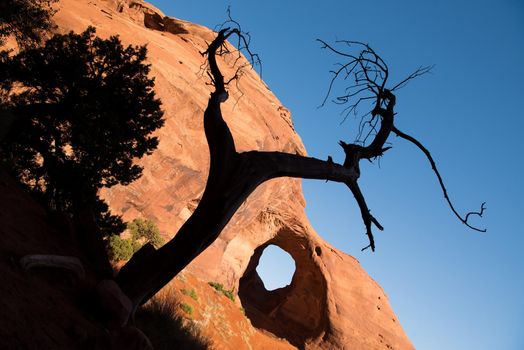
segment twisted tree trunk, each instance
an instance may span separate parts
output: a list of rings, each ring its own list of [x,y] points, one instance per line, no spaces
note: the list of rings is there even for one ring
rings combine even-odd
[[[177,233],[174,238],[158,250],[146,248],[147,252],[139,252],[122,268],[116,280],[124,292],[133,302],[135,307],[144,303],[156,293],[210,245],[215,241],[238,208],[258,186],[267,180],[281,176],[329,180],[339,182],[356,184],[358,173],[355,168],[313,158],[278,152],[262,152],[254,151],[237,153],[232,135],[222,116],[221,105],[228,97],[223,78],[216,61],[217,51],[229,36],[233,34],[242,35],[238,30],[223,29],[210,45],[206,52],[215,89],[211,94],[204,116],[204,126],[210,154],[210,168],[206,187],[198,207]]]

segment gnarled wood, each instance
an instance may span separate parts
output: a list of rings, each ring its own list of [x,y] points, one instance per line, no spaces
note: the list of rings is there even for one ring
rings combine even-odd
[[[117,282],[134,303],[135,307],[145,302],[149,299],[210,245],[214,242],[240,206],[261,183],[270,179],[282,176],[329,180],[343,183],[354,182],[359,175],[355,170],[336,163],[298,155],[278,152],[263,152],[253,151],[241,153],[236,152],[233,138],[227,125],[222,116],[221,105],[228,97],[223,77],[216,61],[217,51],[229,36],[243,34],[236,29],[222,29],[205,53],[208,58],[211,76],[216,90],[211,93],[207,107],[204,113],[204,126],[210,153],[210,167],[207,184],[198,207],[177,233],[174,238],[158,250],[140,258],[140,263],[134,263],[137,258],[133,257],[117,276]]]

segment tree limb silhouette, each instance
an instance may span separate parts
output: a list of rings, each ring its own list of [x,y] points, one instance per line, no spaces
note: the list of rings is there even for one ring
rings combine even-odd
[[[320,106],[324,106],[339,81],[344,85],[342,93],[335,97],[333,102],[337,104],[350,104],[343,111],[344,116],[342,122],[344,122],[349,114],[358,115],[358,107],[362,102],[373,101],[369,111],[361,116],[361,120],[356,141],[352,144],[348,144],[343,141],[339,141],[346,154],[346,163],[351,163],[357,170],[360,159],[370,160],[382,156],[385,151],[392,147],[384,147],[391,132],[404,139],[411,142],[426,155],[438,180],[448,205],[456,217],[469,228],[483,233],[486,229],[480,229],[471,225],[468,220],[471,215],[482,216],[486,209],[483,202],[478,212],[468,212],[465,216],[461,216],[455,208],[448,194],[442,178],[430,153],[424,145],[413,137],[402,132],[394,126],[396,96],[392,92],[405,86],[412,80],[431,71],[434,66],[421,66],[398,83],[388,89],[389,68],[383,59],[367,44],[356,41],[339,40],[335,43],[349,47],[350,52],[345,52],[319,39],[317,40],[322,44],[321,48],[328,50],[343,58],[344,62],[336,64],[337,69],[331,71],[332,75],[327,92]],[[350,187],[358,203],[370,242],[369,247],[374,251],[373,236],[371,230],[371,222],[382,231],[382,227],[369,212],[366,202],[356,182]],[[363,139],[365,125],[369,125],[369,131]],[[369,136],[373,136],[371,142],[365,146]],[[380,129],[375,128],[380,121]]]
[[[446,199],[448,205],[456,217],[464,224],[468,227],[476,231],[482,232],[486,232],[486,229],[480,229],[469,224],[468,221],[470,215],[474,215],[482,217],[485,210],[485,202],[482,203],[479,211],[477,212],[470,211],[464,216],[462,216],[458,213],[448,195],[446,187],[434,160],[431,154],[423,144],[415,138],[409,135],[402,132],[395,127],[391,130],[399,137],[404,139],[412,143],[423,152],[430,163],[433,171],[437,178],[445,199]]]
[[[370,116],[374,132],[370,133],[371,141],[367,144],[339,142],[345,153],[344,164],[336,164],[329,156],[327,161],[295,154],[257,151],[237,152],[232,134],[222,115],[221,104],[228,100],[228,83],[238,78],[237,72],[227,81],[219,68],[222,63],[217,58],[230,51],[225,40],[237,37],[237,50],[244,50],[251,60],[256,56],[249,50],[249,41],[236,23],[231,19],[225,22],[234,26],[223,26],[218,32],[216,37],[202,54],[207,57],[208,74],[215,89],[211,92],[204,114],[204,129],[210,152],[210,165],[207,184],[197,208],[172,239],[158,250],[150,246],[137,252],[121,270],[117,277],[117,282],[136,307],[149,299],[210,245],[214,242],[240,206],[259,185],[268,180],[279,177],[290,177],[328,180],[343,183],[350,189],[360,209],[369,243],[364,249],[375,250],[375,242],[372,230],[373,225],[383,231],[382,226],[370,211],[357,181],[360,175],[359,161],[363,159],[371,161],[383,155],[390,147],[384,145],[392,131],[397,130],[394,125],[396,97],[386,85],[389,74],[387,65],[378,54],[365,43],[342,41],[347,45],[357,45],[363,49],[356,55],[346,54],[333,48],[324,42],[324,47],[349,59],[349,63],[343,64],[335,71],[325,101],[330,95],[336,79],[341,76],[353,78],[353,83],[337,100],[343,104],[357,97],[356,105],[365,100],[373,100],[372,108],[365,114]],[[424,74],[427,70],[419,69],[393,87],[400,88],[419,75]],[[479,213],[468,213],[464,221],[472,214],[483,215],[483,205]],[[233,66],[239,61],[234,59]]]
[[[137,252],[121,270],[117,277],[117,282],[136,307],[149,299],[195,258],[216,240],[225,226],[239,207],[258,186],[267,180],[283,176],[290,177],[328,180],[345,183],[359,200],[364,201],[355,182],[359,175],[358,169],[345,163],[344,165],[305,156],[280,152],[265,152],[259,151],[237,152],[232,134],[222,115],[221,104],[228,100],[227,82],[221,72],[217,58],[221,56],[227,39],[236,35],[243,44],[250,44],[238,27],[226,27],[221,29],[203,54],[207,57],[209,73],[214,90],[210,95],[204,114],[204,129],[209,148],[210,158],[210,168],[205,190],[197,207],[191,216],[182,226],[173,239],[157,250],[151,247],[146,250]],[[370,223],[379,224],[367,211],[364,215]],[[374,243],[370,235],[370,243],[373,248]],[[251,58],[255,56],[248,52]]]

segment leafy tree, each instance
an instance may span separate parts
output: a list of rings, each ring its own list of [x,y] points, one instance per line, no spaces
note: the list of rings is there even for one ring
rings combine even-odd
[[[13,36],[17,42],[18,46],[22,49],[33,46],[40,43],[45,33],[55,28],[51,18],[54,12],[51,6],[56,0],[2,0],[0,3],[0,48],[5,44],[5,39],[9,36]],[[5,99],[5,87],[11,83],[6,65],[12,49],[0,49],[0,142],[4,138],[6,133],[14,119],[13,114],[7,111],[4,105]]]
[[[140,248],[140,244],[132,239],[126,239],[122,238],[118,235],[112,235],[108,240],[108,247],[110,258],[115,261],[125,261],[129,260],[136,251]]]
[[[50,30],[54,27],[51,18],[54,12],[51,7],[52,3],[56,2],[56,0],[2,0],[0,3],[0,46],[4,44],[5,36],[13,35],[20,47],[28,47],[40,42],[44,33]]]
[[[155,248],[159,248],[164,242],[162,237],[158,228],[154,222],[148,219],[136,218],[131,222],[126,225],[131,234],[132,239],[136,241],[143,239],[147,242],[151,243]]]
[[[27,49],[2,62],[9,74],[3,85],[4,106],[17,118],[3,144],[2,159],[20,180],[44,203],[52,209],[72,214],[79,207],[88,205],[96,215],[98,223],[106,226],[105,233],[122,231],[125,227],[120,218],[110,214],[107,206],[97,195],[98,189],[119,184],[127,185],[139,177],[143,169],[132,161],[152,152],[157,146],[158,140],[150,134],[163,124],[163,113],[153,91],[154,80],[148,77],[149,65],[145,64],[147,47],[124,47],[117,36],[105,40],[95,37],[95,29],[91,27],[81,34],[56,35],[40,47]]]
[[[141,248],[143,244],[150,243],[153,247],[158,248],[165,244],[158,228],[154,222],[148,219],[137,218],[127,224],[127,228],[131,236],[128,238],[123,238],[119,235],[113,235],[107,240],[109,257],[114,260],[129,260],[133,254]]]

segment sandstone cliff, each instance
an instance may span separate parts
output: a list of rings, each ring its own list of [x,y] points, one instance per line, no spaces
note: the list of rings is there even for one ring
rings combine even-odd
[[[310,225],[304,213],[304,201],[299,180],[277,179],[262,185],[243,205],[217,241],[185,270],[200,281],[217,281],[238,292],[247,316],[255,327],[266,330],[300,348],[314,349],[413,349],[412,345],[404,333],[382,289],[363,270],[355,259],[339,251],[321,239]],[[154,219],[166,237],[173,236],[197,205],[205,184],[208,167],[208,150],[203,131],[202,116],[210,91],[201,69],[204,58],[199,54],[213,38],[213,32],[201,26],[165,16],[159,9],[139,0],[62,0],[55,18],[60,31],[83,31],[89,24],[94,26],[101,37],[118,34],[125,44],[147,44],[153,75],[156,79],[156,92],[162,101],[166,119],[165,126],[157,133],[161,143],[154,154],[140,161],[144,168],[144,176],[129,186],[113,188],[102,193],[114,212],[122,215],[127,221],[139,216]],[[306,154],[298,134],[294,131],[290,113],[277,99],[254,71],[246,71],[238,87],[232,86],[229,100],[223,105],[223,113],[230,127],[239,151],[256,150],[275,150],[293,153]],[[265,289],[255,269],[265,246],[274,244],[291,254],[297,265],[291,285],[271,292]],[[227,62],[221,62],[227,75]]]

